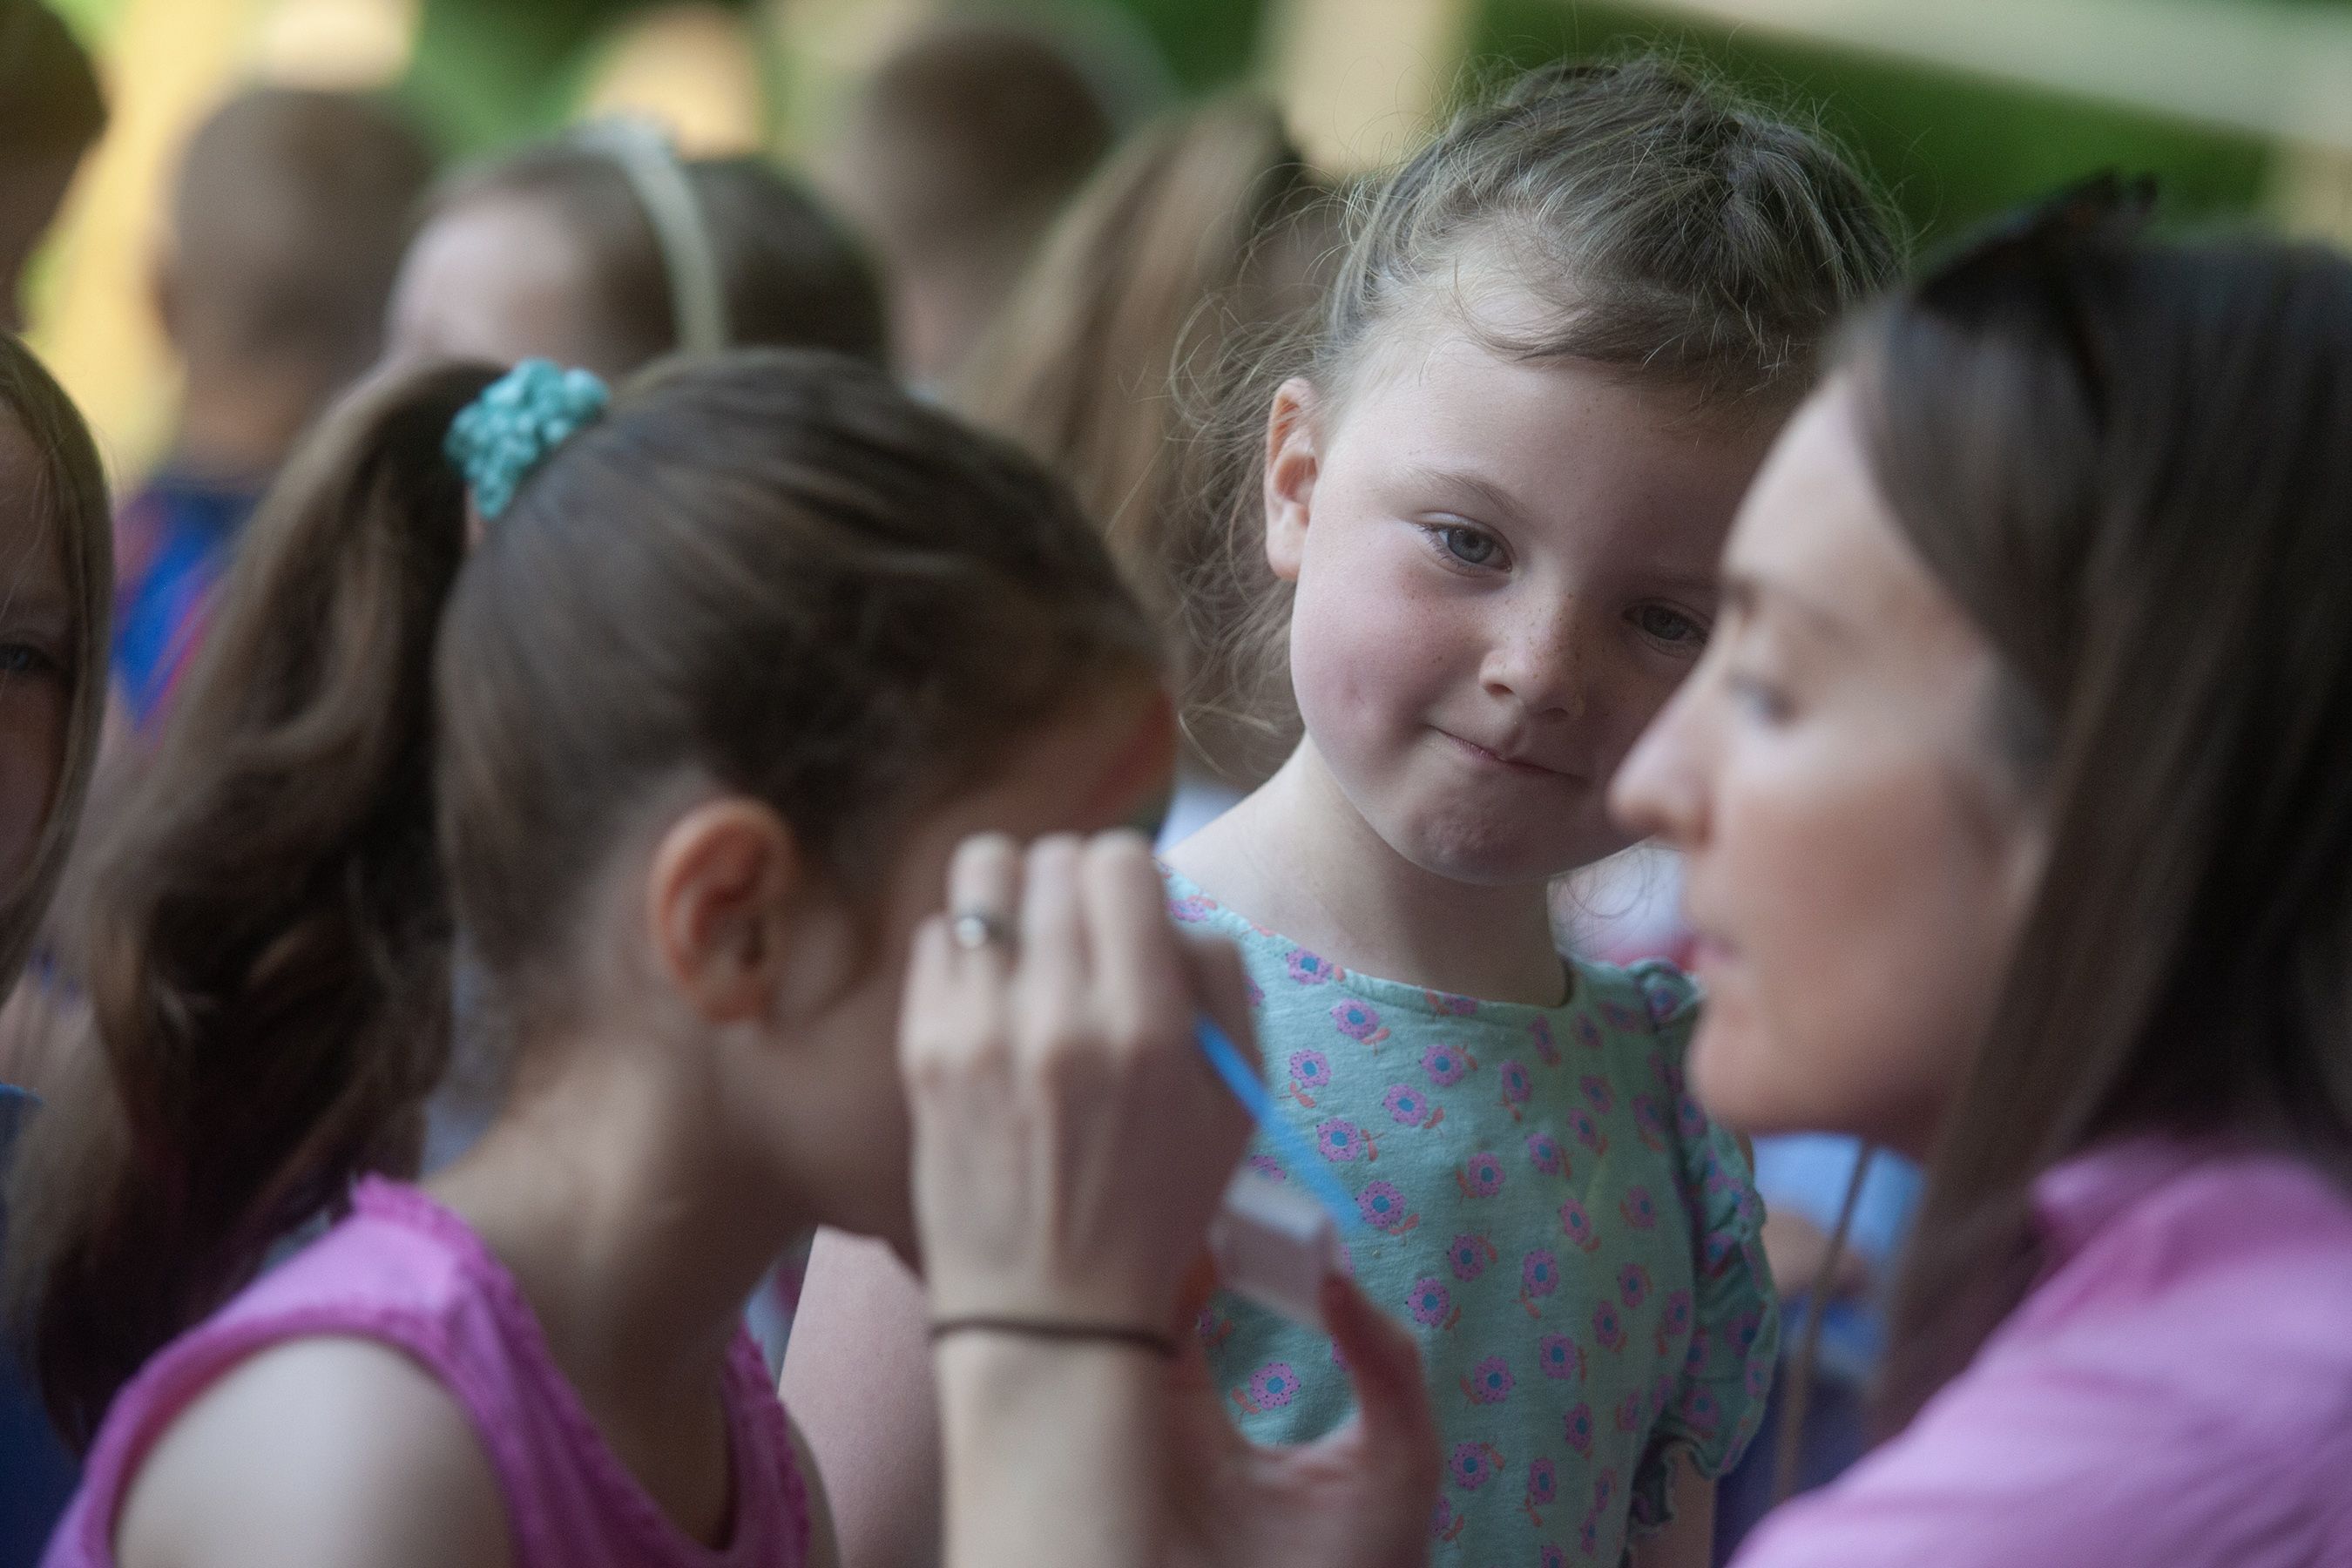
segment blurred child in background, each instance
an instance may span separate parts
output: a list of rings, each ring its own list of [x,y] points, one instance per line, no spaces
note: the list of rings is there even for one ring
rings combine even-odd
[[[1297,738],[1286,673],[1276,659],[1246,672],[1234,668],[1217,571],[1240,475],[1206,416],[1270,341],[1293,329],[1319,296],[1339,240],[1337,203],[1285,131],[1278,109],[1264,100],[1239,98],[1172,115],[1139,132],[1079,194],[959,380],[953,399],[972,418],[1009,435],[1062,473],[1099,523],[1129,583],[1160,623],[1175,662],[1186,744],[1162,844],[1178,839],[1268,777]]]
[[[828,348],[878,363],[887,347],[881,298],[872,268],[844,229],[795,182],[756,157],[681,160],[656,132],[631,121],[596,125],[460,170],[436,196],[401,269],[392,305],[388,350],[395,362],[462,357],[506,365],[539,356],[614,378],[671,351],[709,353],[735,344]]]
[[[376,100],[330,91],[261,87],[235,96],[195,130],[180,164],[154,287],[162,321],[184,378],[170,454],[118,517],[113,678],[131,724],[145,730],[168,699],[201,637],[208,599],[249,513],[301,431],[333,395],[380,353],[385,304],[433,161],[422,136],[396,112]]]
[[[895,366],[910,384],[935,390],[947,384],[992,322],[1051,223],[1113,142],[1115,117],[1101,94],[1067,53],[1036,31],[1003,24],[960,21],[923,34],[885,62],[854,104],[824,183],[848,218],[877,247],[887,277]]]
[[[23,270],[60,207],[81,160],[98,140],[108,120],[105,105],[90,59],[64,24],[37,0],[0,0],[0,330],[20,333],[26,324]]]

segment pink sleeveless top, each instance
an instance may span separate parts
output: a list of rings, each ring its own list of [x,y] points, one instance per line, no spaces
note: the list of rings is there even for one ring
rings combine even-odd
[[[287,1340],[317,1336],[363,1337],[404,1351],[444,1384],[469,1415],[505,1502],[514,1568],[800,1568],[809,1555],[810,1506],[784,1417],[756,1347],[740,1331],[730,1350],[723,1390],[733,1474],[734,1521],[727,1547],[711,1550],[678,1531],[610,1449],[555,1363],[518,1284],[462,1219],[414,1187],[371,1177],[357,1186],[352,1215],[154,1357],[112,1404],[93,1447],[81,1488],[49,1545],[44,1568],[111,1568],[111,1534],[130,1483],[147,1451],[182,1411],[241,1359]]]

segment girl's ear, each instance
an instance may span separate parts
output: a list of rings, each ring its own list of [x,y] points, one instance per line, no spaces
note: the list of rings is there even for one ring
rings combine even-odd
[[[1313,491],[1319,469],[1315,387],[1304,378],[1291,378],[1276,391],[1269,412],[1264,490],[1266,522],[1266,556],[1276,577],[1295,583],[1300,574]]]
[[[657,966],[684,1003],[712,1026],[761,1021],[793,1004],[786,993],[805,978],[796,972],[809,947],[797,940],[814,892],[805,855],[788,824],[770,806],[740,796],[695,805],[670,826],[656,848],[646,886],[646,917]]]

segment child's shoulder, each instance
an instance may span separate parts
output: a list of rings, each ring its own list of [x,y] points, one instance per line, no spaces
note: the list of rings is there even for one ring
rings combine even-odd
[[[321,1336],[278,1342],[237,1363],[165,1424],[123,1489],[112,1537],[123,1559],[196,1563],[247,1561],[256,1520],[269,1520],[274,1549],[295,1560],[489,1563],[500,1561],[506,1529],[497,1479],[464,1408],[443,1384],[402,1351],[367,1340]],[[366,1543],[358,1558],[349,1554],[354,1542]]]
[[[269,1517],[292,1516],[270,1500],[298,1497],[280,1487],[364,1474],[376,1493],[421,1500],[428,1490],[456,1518],[458,1494],[497,1496],[457,1389],[456,1344],[465,1340],[462,1319],[481,1310],[488,1287],[475,1255],[481,1247],[458,1219],[411,1187],[369,1179],[356,1192],[353,1213],[243,1290],[228,1305],[158,1352],[112,1402],[87,1465],[84,1491],[59,1538],[81,1542],[63,1562],[97,1564],[114,1561],[107,1528],[119,1515],[126,1543],[151,1524],[155,1541],[196,1541],[215,1517],[205,1499]],[[442,1462],[411,1463],[425,1453],[470,1455],[459,1474]],[[367,1422],[352,1423],[352,1410],[367,1410]]]
[[[1569,961],[1575,983],[1570,1005],[1597,1012],[1606,1024],[1624,1034],[1664,1037],[1679,1046],[1696,1019],[1701,994],[1690,976],[1668,961],[1644,958],[1625,967],[1572,956]]]

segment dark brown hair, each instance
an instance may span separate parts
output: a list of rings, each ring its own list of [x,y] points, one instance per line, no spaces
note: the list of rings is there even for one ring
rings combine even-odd
[[[887,348],[883,302],[874,268],[845,231],[801,184],[756,156],[685,160],[681,167],[714,253],[730,345],[830,349],[879,364]],[[614,154],[593,145],[562,140],[530,146],[458,173],[433,203],[436,213],[481,199],[522,197],[550,203],[583,245],[596,297],[598,332],[614,364],[639,366],[678,346],[679,333],[668,261],[642,199]]]
[[[1411,310],[1458,310],[1464,274],[1491,268],[1523,287],[1541,308],[1538,325],[1508,340],[1469,321],[1497,351],[1528,359],[1575,358],[1689,389],[1701,413],[1738,421],[1780,418],[1812,382],[1817,348],[1844,311],[1894,280],[1903,252],[1886,207],[1826,133],[1788,114],[1764,109],[1678,60],[1645,54],[1617,62],[1556,66],[1530,72],[1463,111],[1423,149],[1356,204],[1352,237],[1313,330],[1267,361],[1232,418],[1227,447],[1243,469],[1222,583],[1203,589],[1234,639],[1227,666],[1270,684],[1231,693],[1234,711],[1275,716],[1288,710],[1284,643],[1291,596],[1265,565],[1259,489],[1267,404],[1282,378],[1304,374],[1338,407],[1364,353]]]
[[[431,369],[359,395],[308,445],[257,518],[154,767],[100,864],[91,985],[103,1068],[37,1123],[12,1207],[16,1291],[51,1408],[68,1432],[85,1436],[139,1362],[248,1278],[270,1242],[338,1201],[356,1171],[413,1168],[418,1109],[446,1062],[451,933],[460,924],[501,1015],[527,1030],[562,1016],[579,989],[572,942],[583,892],[631,813],[688,771],[771,802],[847,888],[887,860],[897,823],[986,770],[1089,679],[1144,679],[1156,668],[1152,631],[1069,496],[1025,458],[908,400],[876,370],[825,354],[745,351],[653,371],[542,466],[466,561],[467,496],[440,447],[452,417],[489,379],[483,369]]]
[[[88,429],[68,395],[27,348],[13,336],[0,332],[0,416],[19,424],[38,460],[30,491],[6,500],[59,554],[75,622],[64,677],[69,684],[69,712],[60,768],[32,861],[17,886],[0,889],[0,996],[14,987],[60,879],[89,784],[103,723],[113,574],[110,508],[100,461]]]
[[[2028,1210],[2031,1182],[2052,1164],[2109,1137],[2150,1130],[2286,1150],[2338,1177],[2352,1176],[2352,265],[2330,251],[2247,240],[2168,245],[2108,236],[2029,256],[1960,289],[1938,284],[1895,300],[1860,324],[1849,351],[1870,463],[1893,514],[1930,570],[1992,643],[2007,676],[1993,718],[2001,746],[2045,812],[2048,862],[1978,1062],[1940,1136],[1900,1292],[1885,1393],[1887,1416],[1899,1424],[1961,1368],[2028,1287],[2040,1261]]]
[[[1330,194],[1307,166],[1273,104],[1242,96],[1171,115],[1140,132],[1078,194],[960,378],[956,402],[977,420],[1011,437],[1067,479],[1100,526],[1128,580],[1164,628],[1175,658],[1184,726],[1193,754],[1231,783],[1255,788],[1281,759],[1254,731],[1222,723],[1221,699],[1235,678],[1220,665],[1222,631],[1204,616],[1203,578],[1218,562],[1234,499],[1225,489],[1236,476],[1194,425],[1199,405],[1213,403],[1234,369],[1310,309],[1327,278],[1336,213]]]
[[[0,146],[11,161],[47,157],[77,158],[99,139],[107,122],[107,110],[92,62],[69,28],[39,0],[0,0]]]
[[[273,87],[248,89],[230,99],[197,127],[182,159],[172,201],[176,304],[201,317],[199,328],[238,354],[320,366],[337,384],[374,359],[380,344],[384,310],[421,197],[433,174],[433,154],[417,129],[388,104],[350,93]]]

